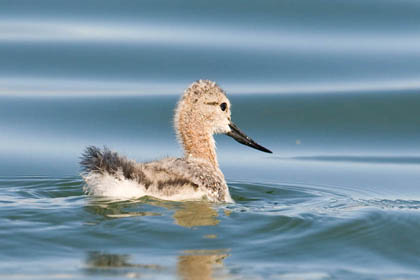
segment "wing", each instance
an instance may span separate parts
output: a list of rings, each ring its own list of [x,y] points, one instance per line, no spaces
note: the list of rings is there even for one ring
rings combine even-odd
[[[147,163],[143,165],[143,171],[147,178],[153,178],[152,183],[150,186],[150,191],[160,192],[170,196],[186,194],[201,196],[207,196],[208,199],[212,201],[225,201],[227,186],[224,180],[223,174],[219,171],[214,169],[211,165],[206,162],[193,160],[189,160],[182,158],[167,158],[159,161]]]

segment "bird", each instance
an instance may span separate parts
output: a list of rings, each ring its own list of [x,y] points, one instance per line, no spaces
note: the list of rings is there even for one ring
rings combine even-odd
[[[233,203],[226,181],[218,163],[214,138],[213,134],[226,134],[238,142],[266,153],[272,153],[270,150],[258,144],[238,128],[231,120],[231,104],[224,90],[213,81],[207,80],[199,80],[192,83],[184,92],[177,104],[174,116],[174,126],[178,140],[184,151],[183,157],[177,158],[170,157],[148,162],[137,162],[106,148],[101,149],[94,146],[88,146],[82,154],[80,163],[82,168],[81,175],[85,181],[84,192],[89,195],[128,199],[148,196],[163,200],[179,201],[198,200],[206,200],[212,202]]]

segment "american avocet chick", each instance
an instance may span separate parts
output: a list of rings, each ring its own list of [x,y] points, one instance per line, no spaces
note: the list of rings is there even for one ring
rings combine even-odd
[[[84,170],[82,175],[87,184],[84,189],[87,194],[120,198],[128,198],[150,196],[166,200],[192,200],[205,199],[215,202],[233,202],[223,175],[218,165],[213,134],[222,133],[229,135],[239,142],[264,152],[272,153],[269,150],[259,145],[241,131],[231,120],[231,105],[224,92],[215,82],[204,80],[196,81],[186,89],[176,108],[174,123],[177,135],[185,153],[183,158],[167,158],[157,161],[142,163],[138,163],[121,156],[107,149],[101,150],[92,146],[87,148],[82,157],[81,164]]]

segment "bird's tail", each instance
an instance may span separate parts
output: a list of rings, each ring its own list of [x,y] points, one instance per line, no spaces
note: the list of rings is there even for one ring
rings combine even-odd
[[[120,171],[125,178],[130,179],[134,173],[136,166],[135,162],[119,155],[115,152],[110,151],[106,146],[101,152],[100,148],[93,146],[88,146],[85,150],[81,157],[80,163],[83,171],[86,174],[93,172],[102,174],[107,173],[111,175],[115,175]]]

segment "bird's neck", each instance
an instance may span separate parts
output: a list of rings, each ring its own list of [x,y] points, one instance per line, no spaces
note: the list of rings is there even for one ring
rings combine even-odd
[[[191,157],[205,160],[211,163],[215,169],[219,169],[217,158],[214,138],[211,134],[201,130],[191,131],[185,132],[180,135],[186,158]]]

